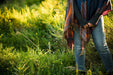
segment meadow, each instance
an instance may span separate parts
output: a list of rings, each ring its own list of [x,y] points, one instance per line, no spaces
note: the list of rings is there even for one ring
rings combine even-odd
[[[78,71],[76,70],[76,66],[74,54],[74,51],[69,49],[67,46],[66,42],[63,37],[64,26],[66,9],[66,0],[13,0],[1,0],[0,5],[0,75],[78,75]],[[92,38],[91,38],[85,50],[86,50],[86,69],[87,75],[104,75],[105,70],[96,49],[95,48]],[[108,15],[104,16],[105,26],[105,31],[106,39],[112,55],[113,53],[113,24],[113,11],[111,11]],[[112,0],[112,2],[113,4],[113,0]]]

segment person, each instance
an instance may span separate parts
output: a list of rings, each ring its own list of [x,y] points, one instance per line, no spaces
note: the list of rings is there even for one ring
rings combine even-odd
[[[103,62],[106,72],[110,72],[109,73],[113,72],[113,64],[112,57],[107,44],[106,42],[104,30],[104,23],[103,16],[108,14],[108,12],[112,10],[111,1],[109,0],[67,0],[67,4],[65,20],[64,31],[64,36],[67,41],[68,46],[69,46],[72,50],[74,46],[75,54],[75,60],[77,65],[77,69],[81,72],[84,72],[85,70],[85,50],[84,50],[86,46],[90,39],[91,34],[92,35],[93,41],[98,52]]]

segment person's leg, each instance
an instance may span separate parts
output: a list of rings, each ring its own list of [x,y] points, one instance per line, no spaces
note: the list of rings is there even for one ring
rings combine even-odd
[[[79,28],[78,30],[77,28],[75,32],[74,30],[74,42],[75,56],[75,60],[77,65],[77,69],[80,71],[84,71],[85,69],[85,52],[84,50],[83,55],[79,56],[82,50],[82,46],[80,38]]]
[[[102,60],[105,67],[106,71],[111,71],[112,67],[113,69],[113,65],[112,56],[111,55],[108,47],[105,39],[104,28],[104,23],[103,16],[102,16],[98,23],[96,28],[93,30],[92,35],[95,46]]]

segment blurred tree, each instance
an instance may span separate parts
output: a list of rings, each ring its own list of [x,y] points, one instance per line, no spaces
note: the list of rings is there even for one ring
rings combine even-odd
[[[7,3],[8,2],[12,2],[12,0],[0,0],[0,4]]]
[[[0,3],[1,4],[5,2],[5,0],[1,0]]]

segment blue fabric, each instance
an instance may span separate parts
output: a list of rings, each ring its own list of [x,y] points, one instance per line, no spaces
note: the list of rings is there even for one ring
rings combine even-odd
[[[102,60],[106,70],[107,71],[111,72],[113,67],[112,55],[111,57],[111,55],[108,47],[105,39],[104,28],[104,23],[103,18],[102,16],[98,23],[97,27],[93,30],[92,35],[95,46]],[[80,29],[75,29],[78,31],[74,32],[74,40],[75,38],[74,43],[76,44],[75,47],[75,58],[78,70],[83,70],[84,72],[85,68],[85,49],[83,55],[79,56],[82,50],[82,46],[80,38],[80,33],[79,35]]]
[[[83,11],[86,12],[87,12],[87,20],[89,20],[92,16],[93,15],[94,15],[96,10],[99,8],[101,8],[104,2],[109,0],[76,0],[79,11],[81,12],[81,7],[83,2],[87,2],[87,11]]]

